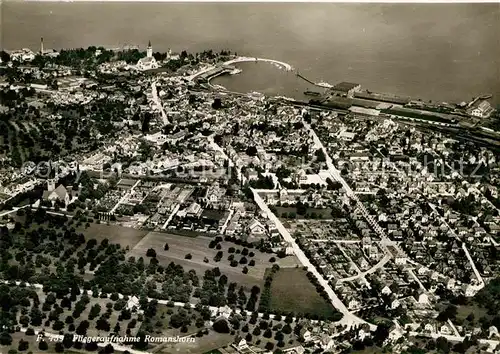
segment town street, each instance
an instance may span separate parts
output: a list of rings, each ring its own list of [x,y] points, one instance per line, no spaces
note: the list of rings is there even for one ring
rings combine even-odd
[[[371,274],[375,272],[379,269],[383,267],[389,260],[390,262],[391,256],[389,255],[385,255],[376,265],[369,269],[365,271],[351,277],[340,279],[339,278],[338,282],[352,281],[360,278],[364,278],[366,275]]]
[[[169,124],[169,122],[160,99],[158,96],[156,85],[156,83],[154,80],[152,83],[152,97],[154,102],[157,106],[161,114],[163,125],[165,125]]]
[[[285,241],[287,241],[293,249],[294,253],[302,264],[304,266],[310,271],[324,288],[333,306],[344,315],[343,322],[350,326],[367,323],[372,330],[376,330],[376,326],[367,322],[360,318],[352,314],[337,296],[329,284],[311,263],[307,257],[297,244],[294,239],[280,221],[269,208],[257,191],[251,188],[256,203],[262,211],[266,213],[267,217],[273,222]]]
[[[394,247],[399,253],[404,254],[404,253],[398,245],[387,237],[384,231],[376,221],[372,215],[370,215],[362,203],[341,175],[339,170],[335,167],[331,158],[327,150],[315,132],[309,124],[303,120],[304,127],[308,130],[316,146],[320,147],[324,154],[328,170],[334,179],[340,183],[348,196],[355,201],[357,206],[365,218],[379,236],[381,240],[380,245],[386,254],[390,254],[386,247],[390,245]]]

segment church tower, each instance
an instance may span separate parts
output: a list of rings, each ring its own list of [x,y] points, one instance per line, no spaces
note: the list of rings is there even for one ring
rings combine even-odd
[[[41,37],[40,44],[40,55],[44,55],[44,48],[43,37]]]
[[[153,56],[153,52],[151,44],[151,42],[149,41],[146,54],[148,55],[146,55],[148,58]]]

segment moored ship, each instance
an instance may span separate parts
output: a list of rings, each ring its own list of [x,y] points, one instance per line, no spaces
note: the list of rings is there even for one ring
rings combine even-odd
[[[304,91],[304,93],[305,95],[314,96],[316,97],[321,95],[321,93],[313,91],[308,90]]]

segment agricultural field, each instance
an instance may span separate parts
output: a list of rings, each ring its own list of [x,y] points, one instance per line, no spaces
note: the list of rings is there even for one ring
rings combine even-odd
[[[318,294],[315,287],[308,278],[305,271],[301,268],[282,268],[274,273],[271,285],[271,294],[270,307],[271,311],[281,311],[297,313],[306,313],[325,316],[329,316],[335,313],[335,309],[325,300]]]
[[[172,262],[183,266],[186,271],[193,269],[201,276],[208,269],[219,267],[222,273],[226,275],[230,280],[246,287],[250,287],[254,285],[262,286],[265,272],[272,264],[270,260],[274,255],[261,252],[255,249],[249,249],[247,250],[254,253],[254,257],[246,256],[249,262],[253,259],[255,262],[255,266],[239,264],[233,268],[228,260],[229,252],[230,247],[235,248],[234,259],[238,261],[244,256],[235,252],[243,250],[244,246],[238,246],[229,242],[220,242],[221,249],[209,248],[209,244],[212,238],[200,236],[198,237],[184,237],[167,233],[149,232],[127,255],[127,257],[133,256],[137,258],[141,257],[145,258],[147,250],[152,247],[156,252],[156,257],[161,265],[167,265]],[[276,258],[276,263],[283,267],[294,267],[298,264],[298,260],[294,257],[287,257],[282,259]],[[222,258],[218,263],[213,259],[219,251],[223,252]],[[242,270],[244,266],[248,267],[248,274],[243,274]],[[169,246],[169,250],[165,251],[164,247],[167,242]],[[184,258],[188,254],[192,255],[191,259]],[[209,261],[204,263],[205,258]]]

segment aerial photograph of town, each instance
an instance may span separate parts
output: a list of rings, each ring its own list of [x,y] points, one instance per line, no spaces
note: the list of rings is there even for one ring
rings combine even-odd
[[[0,0],[0,354],[70,353],[172,354],[453,353],[500,353],[500,3],[284,3],[67,2]]]

